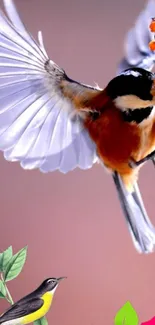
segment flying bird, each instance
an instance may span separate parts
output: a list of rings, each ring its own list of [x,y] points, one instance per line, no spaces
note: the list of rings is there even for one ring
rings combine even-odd
[[[61,277],[59,278],[49,278],[43,281],[41,285],[34,291],[24,297],[15,303],[4,313],[0,316],[0,324],[7,325],[25,325],[40,319],[41,318],[46,315],[52,303],[54,293],[59,284],[61,280],[65,278],[66,277]]]
[[[155,244],[155,229],[150,220],[145,209],[137,183],[140,169],[144,162],[155,149],[155,75],[152,71],[154,66],[155,54],[150,49],[148,45],[153,37],[149,29],[150,20],[155,13],[155,0],[150,0],[140,14],[131,30],[127,34],[125,41],[125,54],[117,69],[117,73],[104,89],[83,84],[70,78],[63,69],[50,59],[44,47],[42,33],[38,31],[38,43],[26,29],[19,16],[12,0],[3,0],[8,19],[0,10],[0,149],[4,154],[5,159],[9,161],[19,161],[23,169],[33,169],[37,168],[42,172],[49,172],[57,170],[66,173],[78,167],[85,170],[92,167],[97,162],[101,163],[112,175],[133,242],[138,252],[145,253],[153,252]]]

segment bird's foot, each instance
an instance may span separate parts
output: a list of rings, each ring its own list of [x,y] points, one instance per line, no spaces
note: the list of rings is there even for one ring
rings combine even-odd
[[[135,169],[137,167],[137,163],[134,159],[130,159],[128,163],[129,167],[133,169]]]
[[[139,166],[145,162],[151,159],[152,161],[155,157],[155,150],[142,159],[138,161],[133,160],[135,159],[130,159],[128,165],[129,163],[129,167],[133,168],[133,169]]]

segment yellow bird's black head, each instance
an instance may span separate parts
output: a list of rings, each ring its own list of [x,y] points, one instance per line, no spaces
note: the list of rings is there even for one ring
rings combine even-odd
[[[43,281],[42,283],[37,290],[38,291],[42,294],[46,293],[47,292],[52,292],[52,291],[54,292],[58,285],[60,281],[66,278],[67,277],[61,277],[57,278],[49,278]]]
[[[152,73],[141,68],[132,68],[126,70],[116,77],[110,81],[106,89],[108,95],[113,102],[115,106],[123,112],[124,117],[126,121],[131,122],[133,121],[137,123],[141,123],[145,119],[149,117],[152,111],[155,104],[155,74]]]

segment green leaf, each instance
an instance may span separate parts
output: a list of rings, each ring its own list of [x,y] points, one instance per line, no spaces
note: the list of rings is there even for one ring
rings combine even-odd
[[[4,278],[5,282],[9,281],[17,277],[22,270],[26,260],[27,251],[27,247],[25,247],[22,249],[12,257],[4,273]]]
[[[4,252],[0,254],[0,272],[4,272],[6,269],[8,264],[11,259],[13,254],[12,250],[12,246],[11,246],[7,248]]]
[[[138,325],[138,316],[136,312],[132,306],[129,301],[117,312],[117,313],[114,320],[114,324],[117,325]]]
[[[5,298],[6,296],[6,289],[4,283],[3,284],[2,280],[0,280],[0,298]]]
[[[45,316],[39,319],[34,322],[35,325],[48,325],[48,322]]]
[[[1,268],[2,260],[3,253],[0,253],[0,266]]]
[[[5,297],[1,292],[0,294],[0,298],[6,299],[5,298]]]

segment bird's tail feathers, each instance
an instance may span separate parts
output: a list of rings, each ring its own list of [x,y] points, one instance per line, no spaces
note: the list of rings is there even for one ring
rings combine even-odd
[[[113,175],[113,179],[118,193],[121,204],[127,223],[135,246],[139,253],[150,253],[154,251],[155,243],[155,229],[150,221],[144,206],[140,192],[137,183],[134,187],[134,191],[131,193],[128,192],[125,187],[121,178],[118,174],[116,171]]]

